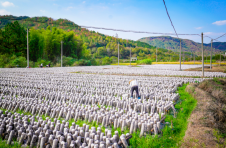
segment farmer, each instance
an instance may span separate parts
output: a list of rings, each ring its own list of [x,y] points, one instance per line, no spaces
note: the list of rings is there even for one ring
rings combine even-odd
[[[136,95],[138,98],[139,100],[140,98],[138,90],[138,84],[137,80],[130,80],[129,84],[131,88],[131,98],[133,98],[133,92],[136,91]]]

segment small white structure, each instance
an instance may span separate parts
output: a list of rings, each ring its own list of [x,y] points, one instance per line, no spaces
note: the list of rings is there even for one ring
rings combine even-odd
[[[137,61],[137,57],[131,57],[131,61]]]

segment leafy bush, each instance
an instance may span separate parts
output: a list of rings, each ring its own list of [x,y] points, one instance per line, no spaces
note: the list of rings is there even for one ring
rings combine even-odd
[[[51,63],[51,62],[44,59],[37,59],[39,60],[35,63],[35,67],[39,67],[42,63],[44,67],[50,63]]]
[[[137,64],[141,64],[150,65],[152,64],[152,60],[150,59],[146,59],[142,60],[137,60]]]
[[[27,61],[25,57],[19,56],[21,57],[16,58],[11,62],[10,62],[13,67],[16,67],[18,64],[18,67],[26,67],[27,65]]]
[[[76,60],[71,57],[67,57],[63,56],[63,66],[65,66],[69,65],[69,66],[73,65],[73,64]]]
[[[97,65],[95,66],[99,65],[99,64],[96,59],[92,58],[90,61],[92,66],[93,65]]]
[[[73,66],[91,66],[91,61],[89,60],[81,59],[79,60],[74,62]]]
[[[110,58],[109,57],[105,57],[103,58],[102,59],[102,65],[110,65],[112,62]]]
[[[52,67],[61,67],[61,63],[57,63]]]
[[[204,57],[204,63],[210,63],[210,60],[206,60]],[[215,63],[217,61],[213,59],[212,58],[212,63]]]

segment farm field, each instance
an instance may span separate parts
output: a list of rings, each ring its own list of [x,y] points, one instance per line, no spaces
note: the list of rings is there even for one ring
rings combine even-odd
[[[184,71],[184,70],[192,68],[198,68],[201,66],[199,65],[182,65],[181,67],[182,71],[179,70],[179,65],[177,64],[162,64],[158,65],[141,65],[133,67],[127,66],[112,66],[114,65],[106,66],[92,66],[88,68],[86,66],[82,66],[74,68],[64,68],[64,70],[69,72],[78,73],[101,74],[115,75],[140,76],[160,76],[173,77],[177,76],[182,77],[201,78],[202,76],[202,71]],[[226,78],[226,73],[220,72],[205,72],[205,78],[222,77]]]
[[[183,62],[182,60],[181,64],[184,65],[184,64],[187,65],[201,65],[202,63],[203,62],[198,62],[196,61],[195,63],[191,61],[192,62]],[[152,62],[152,64],[180,64],[180,62]],[[220,63],[218,62],[219,63],[216,62],[211,63],[214,65],[219,65]],[[225,62],[221,62],[221,64],[222,65],[226,65],[226,63]],[[207,63],[204,61],[205,66],[206,64],[209,65],[211,64],[209,63]]]
[[[0,125],[0,134],[2,147],[11,145],[13,147],[21,146],[38,147],[51,147],[55,148],[60,147],[115,147],[175,147],[180,146],[187,127],[187,121],[197,103],[193,96],[184,90],[189,83],[198,84],[209,80],[214,77],[226,77],[225,73],[217,72],[206,72],[205,75],[209,78],[198,78],[201,73],[194,71],[178,71],[178,65],[145,65],[140,67],[116,66],[89,66],[54,68],[8,68],[0,69]],[[129,80],[136,79],[139,83],[139,92],[142,99],[137,99],[135,92],[132,99],[130,96]],[[182,69],[194,68],[198,67],[198,65],[183,65]],[[154,74],[163,77],[156,77],[151,75]]]
[[[213,65],[211,70],[210,67],[211,66],[205,66],[204,69],[205,71],[210,72],[222,72],[226,73],[226,66]],[[202,71],[202,68],[200,67],[196,67],[198,68],[191,68],[184,70],[187,71]]]

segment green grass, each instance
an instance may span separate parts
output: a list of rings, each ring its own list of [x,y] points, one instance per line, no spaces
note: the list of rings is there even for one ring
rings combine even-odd
[[[220,78],[213,78],[214,81],[218,84],[222,85],[219,79]]]
[[[21,147],[17,141],[15,140],[17,139],[13,139],[11,143],[11,145],[7,145],[7,141],[6,140],[2,140],[0,137],[0,148],[20,148]]]

